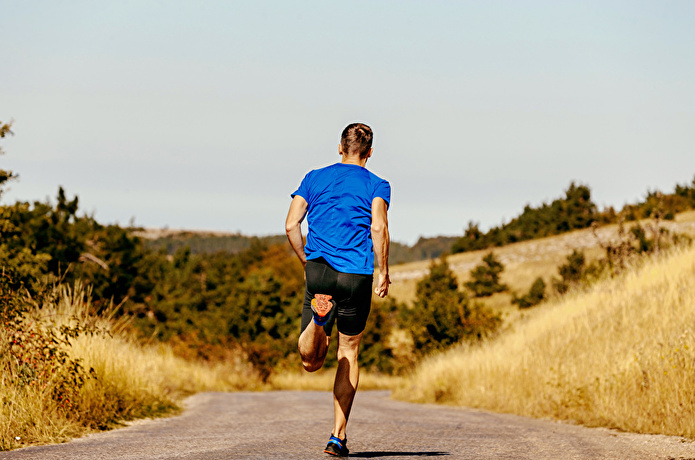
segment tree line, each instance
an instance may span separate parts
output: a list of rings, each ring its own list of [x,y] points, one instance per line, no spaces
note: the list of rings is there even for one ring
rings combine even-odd
[[[600,211],[591,198],[591,189],[586,185],[571,183],[562,197],[536,207],[527,204],[520,214],[509,222],[483,232],[477,222],[469,221],[462,236],[448,236],[420,237],[413,246],[391,241],[390,261],[392,265],[415,261],[433,259],[447,253],[457,253],[498,247],[517,242],[546,237],[589,227],[594,224],[601,225],[616,223],[622,220],[630,222],[648,218],[673,219],[677,213],[695,208],[695,177],[691,184],[676,184],[674,192],[667,194],[656,191],[648,191],[643,201],[635,204],[627,204],[618,212],[611,206]],[[226,235],[216,235],[193,232],[181,232],[153,239],[146,239],[146,246],[156,249],[165,248],[168,253],[173,254],[179,249],[188,246],[194,254],[222,251],[236,253],[248,249],[256,238],[238,234]],[[284,242],[284,234],[260,238],[264,243],[275,244]]]
[[[470,221],[462,236],[451,245],[451,253],[457,253],[503,246],[512,243],[555,235],[575,230],[587,228],[595,224],[599,225],[652,218],[671,220],[678,213],[695,208],[695,177],[690,185],[676,185],[674,193],[664,194],[658,191],[648,191],[644,201],[626,205],[618,213],[612,206],[600,211],[591,198],[591,189],[585,185],[577,185],[573,181],[565,192],[565,196],[554,200],[550,203],[543,203],[537,207],[525,206],[521,214],[505,224],[492,228],[486,232],[481,231],[477,223]]]

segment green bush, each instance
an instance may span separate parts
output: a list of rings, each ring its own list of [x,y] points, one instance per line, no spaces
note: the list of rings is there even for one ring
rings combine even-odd
[[[514,297],[512,301],[513,303],[518,305],[520,309],[521,308],[528,308],[537,305],[545,299],[545,291],[546,285],[544,281],[540,276],[534,282],[531,287],[528,293],[521,297]]]
[[[429,274],[417,283],[416,298],[413,308],[403,311],[404,324],[408,326],[413,338],[416,353],[421,355],[450,346],[462,340],[478,340],[492,333],[499,327],[501,320],[500,316],[478,303],[471,302],[466,293],[460,290],[455,276],[449,267],[445,256],[438,262],[432,261]]]
[[[503,264],[498,260],[491,251],[483,258],[482,263],[474,268],[470,273],[472,280],[464,284],[472,292],[475,297],[487,297],[499,292],[505,292],[509,287],[499,282],[499,277],[504,268]]]
[[[578,285],[584,275],[586,267],[586,259],[584,253],[575,249],[566,259],[566,263],[558,267],[559,279],[554,279],[553,284],[556,291],[560,294],[565,294],[570,288],[570,287]]]

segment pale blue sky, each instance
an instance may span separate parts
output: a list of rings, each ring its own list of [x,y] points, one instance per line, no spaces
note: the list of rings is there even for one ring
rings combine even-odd
[[[597,204],[619,206],[642,197],[649,187],[670,191],[676,183],[691,182],[695,172],[695,1],[500,1],[456,2],[434,1],[295,2],[81,1],[49,2],[0,0],[0,120],[15,119],[15,136],[6,141],[2,165],[21,174],[2,201],[54,198],[59,185],[79,196],[83,211],[94,213],[101,222],[135,223],[142,226],[237,231],[247,234],[282,234],[290,195],[307,171],[336,162],[340,130],[351,121],[363,121],[375,128],[374,155],[367,167],[392,183],[391,232],[393,240],[412,243],[420,236],[458,235],[471,219],[487,228],[517,215],[528,202],[533,206],[560,196],[572,180],[590,185]]]

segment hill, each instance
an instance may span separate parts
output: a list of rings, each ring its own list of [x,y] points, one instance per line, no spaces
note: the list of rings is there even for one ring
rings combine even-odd
[[[451,251],[456,253],[503,246],[517,242],[541,238],[548,236],[562,234],[574,230],[587,228],[593,225],[602,225],[621,222],[621,220],[634,221],[648,218],[673,220],[676,214],[695,209],[695,178],[690,186],[677,184],[672,193],[663,193],[659,191],[648,191],[643,201],[632,204],[626,204],[619,213],[611,206],[600,211],[592,201],[590,188],[585,185],[576,185],[573,181],[565,192],[565,196],[536,207],[526,205],[521,213],[509,222],[482,232],[476,223],[470,221],[463,235],[452,244]]]
[[[237,233],[195,230],[153,229],[140,228],[134,231],[133,235],[142,238],[148,248],[156,250],[164,249],[167,254],[173,255],[181,248],[188,247],[192,254],[212,254],[218,252],[225,252],[236,254],[251,248],[254,243],[268,245],[284,243],[287,238],[283,235],[261,236],[248,236]]]
[[[167,254],[174,255],[180,248],[189,247],[192,254],[210,254],[218,252],[225,252],[236,254],[251,248],[253,244],[269,245],[286,243],[286,235],[254,236],[249,236],[238,233],[221,232],[200,230],[186,230],[143,228],[139,228],[133,231],[133,235],[143,239],[148,248],[156,250],[164,249]],[[413,246],[391,241],[390,260],[391,264],[398,264],[434,258],[449,250],[458,237],[436,236],[438,237],[421,237]]]
[[[613,224],[594,229],[584,229],[544,238],[525,241],[494,248],[494,253],[505,267],[501,275],[501,281],[510,287],[510,291],[493,295],[484,301],[487,305],[515,317],[518,313],[518,308],[511,303],[513,293],[526,292],[537,277],[541,277],[547,282],[557,274],[557,268],[574,249],[583,250],[589,260],[594,260],[605,254],[600,245],[617,240],[619,225]],[[411,304],[415,296],[415,287],[418,281],[428,273],[429,261],[424,260],[391,266],[391,284],[390,295],[398,301]],[[448,263],[460,282],[469,281],[470,271],[482,261],[490,249],[483,249],[448,256]],[[660,226],[672,232],[695,235],[695,210],[675,215],[673,220],[659,222]]]
[[[438,402],[538,417],[547,417],[573,421],[592,426],[605,426],[633,432],[669,434],[695,438],[695,395],[692,376],[695,370],[695,247],[690,246],[653,257],[641,266],[616,278],[603,280],[587,291],[577,291],[531,310],[496,339],[480,345],[462,345],[428,359],[418,365],[414,376],[398,394],[400,398],[423,402]],[[505,252],[510,261],[515,255],[521,260],[524,249],[528,250],[525,263],[531,267],[554,252],[529,246],[513,245]],[[554,238],[546,241],[546,248],[570,242]],[[578,245],[584,235],[576,233],[573,240]]]

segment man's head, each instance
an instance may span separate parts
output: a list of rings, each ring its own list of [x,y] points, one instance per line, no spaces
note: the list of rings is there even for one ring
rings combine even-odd
[[[373,132],[370,127],[362,123],[352,123],[345,128],[342,133],[340,147],[341,154],[349,156],[357,155],[361,160],[369,157],[372,147]]]

